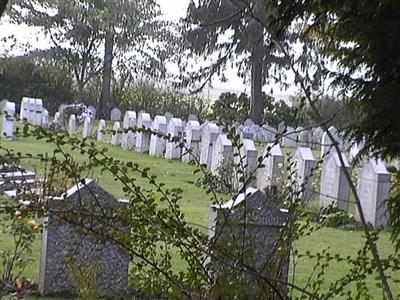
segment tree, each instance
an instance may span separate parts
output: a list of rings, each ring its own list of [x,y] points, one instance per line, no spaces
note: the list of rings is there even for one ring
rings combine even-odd
[[[3,13],[5,10],[8,3],[8,0],[0,0],[0,18],[3,14]]]
[[[195,80],[204,80],[203,85],[210,80],[214,74],[221,74],[228,63],[240,57],[240,61],[236,61],[239,76],[244,77],[249,70],[251,74],[251,93],[250,116],[256,123],[261,124],[263,117],[263,104],[262,87],[265,82],[277,78],[281,79],[282,74],[279,69],[286,64],[276,53],[276,48],[269,38],[270,36],[258,21],[244,13],[250,6],[258,17],[268,23],[268,11],[264,11],[262,1],[254,0],[239,1],[223,0],[201,0],[196,6],[192,0],[188,9],[186,20],[190,26],[185,34],[191,49],[196,55],[202,55],[206,58],[217,56],[216,62],[209,66],[201,69],[191,77]],[[276,34],[284,35],[283,30]]]
[[[249,111],[250,101],[247,95],[243,93],[238,96],[233,93],[222,93],[219,97],[211,106],[211,113],[206,117],[210,120],[219,119],[225,123],[223,124],[232,124],[235,122],[243,122],[247,119]]]
[[[56,58],[74,74],[78,92],[78,100],[83,102],[84,89],[88,82],[92,80],[102,72],[102,81],[101,98],[98,104],[98,109],[100,116],[104,117],[108,112],[111,100],[110,92],[114,57],[119,57],[115,64],[119,68],[132,68],[134,63],[133,72],[143,71],[147,66],[157,67],[164,73],[163,66],[167,51],[158,44],[164,36],[164,23],[156,19],[160,13],[159,7],[154,0],[142,0],[138,1],[124,0],[113,1],[95,0],[54,1],[46,0],[18,0],[13,2],[10,14],[12,21],[42,28],[52,42],[52,48]],[[104,58],[102,58],[100,48],[104,44]],[[132,54],[128,55],[128,51],[137,55],[132,59]],[[141,56],[141,60],[135,58]]]

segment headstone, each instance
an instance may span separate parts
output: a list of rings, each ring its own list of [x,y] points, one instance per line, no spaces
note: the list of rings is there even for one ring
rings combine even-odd
[[[309,147],[309,145],[311,141],[311,133],[307,130],[301,127],[297,127],[299,128],[296,128],[296,132],[298,132],[298,146],[301,147]]]
[[[39,283],[39,289],[42,294],[78,295],[79,278],[89,276],[101,298],[115,297],[124,295],[128,290],[129,256],[116,244],[109,240],[101,239],[90,233],[93,228],[98,232],[106,234],[111,230],[109,225],[115,230],[127,230],[123,228],[117,228],[115,223],[111,224],[110,221],[122,206],[122,203],[92,180],[86,179],[84,185],[80,183],[69,190],[62,197],[52,198],[48,200],[49,213],[42,237],[42,244]],[[76,225],[76,213],[90,212],[91,217],[83,218],[80,225]]]
[[[136,135],[136,143],[135,147],[136,151],[144,153],[148,153],[149,150],[150,138],[149,134],[141,132],[137,132]],[[149,114],[144,112],[140,112],[138,115],[137,126],[137,128],[142,129],[148,129],[150,130],[152,126],[152,122],[151,118]]]
[[[33,125],[40,126],[42,125],[42,121],[43,105],[43,100],[41,99],[35,99],[34,107],[34,111],[32,123]]]
[[[313,128],[312,133],[312,138],[311,136],[312,142],[312,148],[314,149],[321,146],[322,141],[322,136],[324,132],[324,131],[321,127],[317,126],[319,127]]]
[[[29,108],[28,110],[29,103],[28,105],[29,98],[25,97],[23,97],[21,101],[20,112],[20,120],[28,119]]]
[[[334,142],[330,139],[327,132],[325,132],[322,134],[321,143],[321,158],[322,158],[328,154],[328,152],[333,153],[331,152],[336,152],[335,148],[333,146]],[[334,141],[340,143],[340,137],[339,133],[335,127],[333,126],[332,126],[328,128],[328,130],[331,134],[333,137]]]
[[[91,138],[92,132],[92,120],[91,118],[87,116],[84,120],[82,133],[82,137],[85,138]]]
[[[195,160],[195,157],[198,161],[200,154],[201,129],[200,125],[198,121],[188,121],[188,122],[185,128],[185,145],[188,149],[184,149],[185,153],[182,157],[182,161],[189,162]]]
[[[100,119],[98,125],[97,137],[97,141],[104,141],[105,139],[107,127],[106,128],[106,123],[104,119]]]
[[[380,159],[371,159],[360,171],[358,175],[358,181],[357,190],[364,216],[366,222],[371,224],[375,228],[381,228],[387,226],[389,215],[387,207],[387,202],[390,196],[391,182],[391,177],[384,164]],[[356,207],[355,218],[356,220],[361,221],[360,215],[358,210]]]
[[[118,122],[114,122],[113,129],[113,131],[111,139],[111,144],[114,145],[119,146],[121,143],[121,136],[122,134],[121,129],[120,122],[116,121]]]
[[[213,146],[220,133],[220,130],[217,125],[216,125],[212,123],[205,123],[202,129],[202,134],[200,152],[200,163],[203,164],[207,165],[208,168],[211,168],[213,150]]]
[[[243,125],[247,127],[252,127],[250,126],[254,125],[254,121],[251,119],[246,119]]]
[[[287,284],[289,273],[290,249],[286,241],[289,233],[286,225],[289,220],[289,214],[287,210],[281,208],[275,203],[267,199],[265,195],[255,188],[247,188],[245,192],[222,205],[215,205],[211,207],[209,231],[211,256],[209,262],[211,276],[218,279],[219,289],[226,299],[259,299],[261,294],[265,299],[279,299],[276,290],[281,295],[287,295]],[[269,281],[259,280],[258,274],[263,274]],[[247,267],[241,267],[242,260]],[[250,269],[255,273],[248,272]],[[231,286],[234,281],[235,287]]]
[[[269,194],[273,194],[281,189],[283,177],[283,171],[284,157],[279,144],[268,144],[264,151],[262,155],[263,159],[262,163],[263,167],[258,168],[257,173],[257,188],[261,190],[264,193]]]
[[[120,109],[115,107],[115,108],[112,109],[110,115],[110,120],[113,121],[120,121],[121,119],[121,114],[122,114]]]
[[[150,139],[149,154],[150,155],[154,156],[163,157],[165,153],[165,149],[166,141],[162,136],[157,136],[156,134],[152,134]],[[157,115],[154,119],[152,129],[155,132],[165,135],[167,132],[167,127],[166,118],[165,116]]]
[[[44,109],[42,114],[42,118],[41,122],[42,126],[43,127],[47,128],[48,127],[50,123],[49,116],[49,111],[46,109]]]
[[[127,129],[136,127],[137,119],[136,112],[132,111],[127,111],[124,116],[123,123],[123,127],[124,131],[122,134],[122,139],[121,143],[124,150],[133,149],[135,145],[135,137],[136,137],[135,133],[131,130],[126,131]]]
[[[16,114],[15,108],[15,104],[16,103],[7,101],[3,110],[2,115],[3,120],[2,123],[1,138],[14,139],[16,136],[16,119],[15,112]]]
[[[350,186],[345,176],[345,172],[346,168],[351,175],[351,168],[346,157],[342,154],[344,162],[344,166],[343,168],[340,162],[339,156],[335,151],[325,158],[321,174],[320,193],[320,204],[325,207],[332,205],[340,209],[347,211],[349,210],[350,190]]]
[[[243,182],[246,182],[246,187],[256,187],[256,172],[258,155],[258,151],[255,145],[253,140],[249,139],[245,139],[241,141],[243,145],[239,150],[234,148],[234,152],[239,154],[234,156],[235,166],[236,169],[233,175],[233,184],[235,190],[239,190],[243,186]],[[255,177],[253,179],[249,177]]]
[[[227,134],[220,133],[218,137],[213,148],[211,171],[214,175],[226,176],[226,181],[232,183],[233,165],[233,149],[232,142],[228,139]]]
[[[296,182],[302,192],[300,196],[305,201],[310,200],[313,195],[313,183],[316,170],[315,171],[316,165],[316,161],[312,152],[310,148],[303,147],[299,147],[296,152],[294,156],[295,165],[296,171]]]
[[[182,137],[184,129],[185,128],[183,123],[181,119],[177,118],[173,118],[168,122],[167,133],[170,135],[177,138]],[[181,156],[182,150],[178,142],[169,142],[169,140],[166,144],[165,158],[168,159],[181,159]]]
[[[244,127],[239,127],[240,133],[240,138],[243,139],[248,139],[255,140],[256,132],[255,128],[254,128],[251,126],[242,126]]]
[[[278,125],[278,133],[282,134],[286,128],[286,125],[284,121],[281,121]]]
[[[35,115],[35,106],[36,100],[32,98],[28,98],[28,106],[27,119],[28,123],[32,124],[34,123]]]
[[[293,132],[295,131],[294,128],[290,127],[287,127],[287,130],[282,139],[282,146],[286,148],[296,148],[297,146],[297,133]]]
[[[251,128],[254,132],[253,140],[258,142],[262,142],[263,140],[262,131],[260,126],[256,124],[253,124],[251,127]]]
[[[71,114],[69,118],[68,125],[68,134],[71,135],[75,134],[76,132],[76,118],[74,114]]]
[[[272,143],[270,142],[275,142],[278,131],[274,128],[266,124],[262,126],[261,130],[263,142]]]

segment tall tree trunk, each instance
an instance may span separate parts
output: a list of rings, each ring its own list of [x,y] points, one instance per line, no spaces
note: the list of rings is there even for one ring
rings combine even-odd
[[[251,94],[250,113],[250,117],[256,124],[261,125],[263,120],[263,99],[262,95],[263,77],[263,61],[262,52],[257,46],[253,51],[251,58]]]
[[[0,0],[0,18],[3,14],[3,13],[5,10],[7,6],[8,0]]]
[[[112,66],[113,55],[114,41],[114,32],[110,27],[106,34],[105,39],[104,58],[103,67],[102,80],[100,100],[98,104],[97,110],[99,113],[99,117],[104,118],[108,118],[111,108],[112,104],[111,93],[111,88]]]

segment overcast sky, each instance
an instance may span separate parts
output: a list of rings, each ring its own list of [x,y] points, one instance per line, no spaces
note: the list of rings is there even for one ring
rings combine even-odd
[[[0,39],[6,36],[13,34],[17,37],[18,41],[24,43],[29,43],[36,47],[44,49],[48,47],[48,42],[43,42],[43,37],[38,34],[36,30],[23,25],[17,25],[7,24],[7,20],[3,17],[0,23],[1,28],[0,33]],[[204,93],[213,97],[218,97],[219,93],[228,91],[238,93],[245,91],[245,92],[250,93],[250,86],[247,84],[243,84],[243,80],[236,76],[236,70],[231,69],[226,71],[227,82],[222,82],[215,78],[212,84],[212,88],[204,90]],[[189,3],[189,0],[157,0],[160,5],[162,12],[166,19],[176,21],[185,16],[187,7]],[[273,89],[275,95],[279,98],[286,99],[288,95],[293,95],[295,92],[295,87],[291,88],[288,92],[283,91],[279,91],[279,87],[274,85],[275,86],[265,86],[264,89],[268,94]],[[0,47],[2,52],[9,47],[4,42],[0,40]],[[22,53],[14,49],[12,53]]]

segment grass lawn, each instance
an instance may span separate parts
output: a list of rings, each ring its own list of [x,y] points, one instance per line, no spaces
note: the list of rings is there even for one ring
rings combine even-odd
[[[210,198],[203,190],[189,182],[195,180],[197,175],[193,175],[194,167],[178,161],[170,161],[130,151],[125,151],[118,147],[102,144],[110,149],[108,154],[116,159],[127,161],[138,162],[140,166],[150,168],[152,174],[157,175],[158,182],[164,182],[168,188],[178,187],[183,190],[181,205],[182,209],[186,216],[187,221],[194,225],[207,226],[208,221]],[[296,242],[295,247],[302,253],[309,251],[313,253],[320,252],[324,249],[329,248],[331,254],[339,254],[344,257],[349,256],[354,257],[359,249],[361,249],[365,241],[361,231],[349,231],[327,228],[323,228]],[[7,148],[24,153],[43,154],[52,151],[52,146],[42,141],[37,141],[31,138],[11,141],[0,140],[1,145]],[[302,259],[296,264],[295,281],[299,286],[304,286],[315,268],[315,261],[308,259]],[[38,269],[40,254],[40,237],[33,246],[32,260],[23,274],[27,277],[38,281]],[[344,275],[350,267],[343,263],[333,263],[326,271],[325,276],[326,281],[324,286],[328,287],[330,283]],[[103,174],[100,178],[100,183],[111,192],[120,197],[124,196],[119,182],[114,181],[112,174]],[[378,244],[381,255],[385,258],[394,251],[387,232],[381,232]],[[43,173],[43,167],[38,160],[27,159],[23,163],[27,169],[35,170],[39,173]],[[375,287],[374,274],[369,279],[368,285],[372,292],[373,299],[382,299],[381,291]],[[10,237],[0,233],[0,250],[13,245]],[[76,152],[74,156],[77,161],[84,161],[85,157]],[[400,296],[400,287],[392,286],[395,294]],[[399,271],[397,274],[391,274],[395,278],[400,279]],[[146,188],[147,183],[138,179]],[[349,289],[354,290],[356,286],[352,285]],[[97,170],[94,175],[99,175]]]

